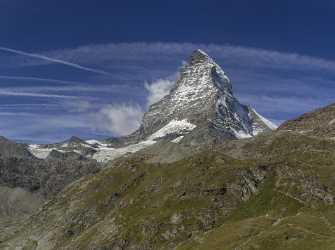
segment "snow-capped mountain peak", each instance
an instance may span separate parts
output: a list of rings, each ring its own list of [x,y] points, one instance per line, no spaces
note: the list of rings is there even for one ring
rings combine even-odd
[[[231,82],[226,74],[220,66],[207,54],[201,50],[197,50],[192,53],[187,64],[181,68],[178,79],[175,86],[168,95],[158,102],[152,105],[149,110],[144,116],[140,134],[144,138],[154,133],[172,120],[181,120],[185,119],[196,125],[198,128],[210,130],[216,134],[229,138],[240,138],[251,137],[262,131],[273,129],[257,114],[251,108],[240,103],[234,96]]]
[[[103,141],[84,141],[75,137],[63,143],[43,146],[35,145],[30,145],[30,151],[40,158],[46,158],[53,149],[62,152],[72,150],[88,157],[101,161],[111,160],[127,153],[132,153],[152,145],[162,140],[177,144],[187,142],[190,146],[220,140],[249,138],[261,132],[276,129],[274,125],[251,108],[240,103],[234,96],[231,82],[223,69],[207,54],[201,50],[196,50],[191,55],[187,64],[182,67],[174,88],[164,98],[150,106],[149,110],[144,115],[141,127],[134,133],[126,137]]]
[[[214,61],[212,59],[207,53],[200,49],[198,49],[194,51],[191,55],[189,60],[189,64],[193,64],[202,63],[206,61],[212,61],[210,62]]]

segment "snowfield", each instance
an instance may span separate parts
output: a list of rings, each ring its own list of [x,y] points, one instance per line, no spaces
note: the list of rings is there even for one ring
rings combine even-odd
[[[171,142],[175,143],[179,143],[184,137],[185,136],[180,136],[178,137],[171,141]]]
[[[264,117],[258,113],[257,113],[255,109],[253,109],[253,111],[262,121],[264,123],[272,130],[276,130],[278,127],[278,126]]]
[[[234,136],[235,135],[237,139],[243,139],[250,138],[253,136],[249,134],[242,130],[238,131],[237,131],[232,128],[230,129],[234,132]]]
[[[196,125],[192,124],[185,119],[183,120],[172,120],[165,126],[153,134],[147,139],[152,140],[153,140],[161,138],[166,136],[170,134],[182,134],[187,133],[191,131],[195,128],[196,128]]]
[[[106,162],[117,158],[128,153],[134,153],[145,148],[155,144],[157,139],[159,139],[171,134],[176,134],[180,136],[175,139],[171,142],[178,143],[182,139],[184,135],[192,131],[197,126],[185,120],[173,120],[153,134],[144,141],[138,142],[140,143],[130,145],[125,147],[119,148],[99,147],[99,151],[93,155],[93,159],[97,160],[99,162]]]
[[[153,141],[147,140],[149,141],[143,141],[139,143],[120,148],[118,148],[101,147],[98,152],[94,154],[92,158],[98,161],[99,162],[107,162],[109,161],[117,158],[128,153],[134,153],[140,150],[152,145],[156,143],[157,142]]]
[[[55,148],[41,148],[40,145],[34,144],[31,145],[30,144],[28,149],[36,158],[41,159],[46,159],[52,150],[58,150]]]
[[[150,146],[156,143],[159,139],[171,134],[179,136],[170,142],[176,143],[180,142],[184,135],[192,131],[197,126],[185,120],[172,120],[166,125],[162,128],[157,131],[145,140],[135,144],[129,145],[125,147],[117,148],[109,147],[109,145],[101,142],[97,140],[88,140],[84,142],[88,144],[81,144],[81,146],[88,147],[93,146],[91,147],[98,151],[90,158],[97,160],[99,162],[107,162],[122,156],[128,153],[134,153],[145,148]],[[55,147],[51,148],[46,148],[40,145],[33,144],[28,146],[29,151],[36,157],[40,159],[46,159],[49,155],[52,150],[55,150],[63,153],[72,151],[65,151],[61,149]],[[62,144],[59,148],[64,148],[66,144]],[[79,154],[83,154],[77,150],[72,150]]]

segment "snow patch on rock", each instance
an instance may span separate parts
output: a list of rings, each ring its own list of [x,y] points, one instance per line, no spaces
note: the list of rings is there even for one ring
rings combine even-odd
[[[95,145],[96,144],[100,145],[103,144],[99,141],[94,139],[89,139],[91,140],[86,140],[85,142],[91,145]]]
[[[234,135],[235,135],[237,139],[244,139],[253,137],[253,135],[249,134],[242,130],[238,131],[234,130],[236,129],[231,128],[231,129],[234,133]]]
[[[148,141],[144,141],[124,147],[120,148],[100,147],[97,153],[94,154],[92,158],[98,161],[99,162],[107,162],[122,156],[128,153],[134,153],[140,150],[152,145],[156,143],[157,142],[150,140],[146,140]]]
[[[55,148],[41,148],[40,145],[32,144],[33,145],[29,145],[28,149],[36,158],[41,159],[46,159],[49,155],[52,150],[58,150]]]
[[[115,159],[124,155],[128,153],[134,153],[143,149],[150,146],[155,144],[157,139],[162,138],[168,135],[173,134],[183,135],[193,130],[197,126],[185,120],[172,120],[166,125],[150,136],[145,140],[138,143],[129,145],[125,147],[118,148],[114,148],[103,146],[98,146],[98,152],[94,154],[92,158],[100,162],[106,162]],[[171,142],[178,143],[184,136],[180,136],[175,139]],[[95,141],[85,141],[88,143],[99,144]]]
[[[187,121],[189,120],[185,119],[183,120],[172,120],[166,125],[150,136],[149,136],[148,140],[153,140],[161,138],[166,136],[170,134],[184,134],[189,132],[196,128],[196,125],[193,124]]]
[[[253,112],[261,119],[264,124],[268,126],[271,130],[275,130],[279,127],[278,126],[264,117],[258,113],[257,113],[255,109],[253,109]]]
[[[184,137],[185,136],[180,136],[178,137],[171,141],[171,142],[175,143],[179,143]]]

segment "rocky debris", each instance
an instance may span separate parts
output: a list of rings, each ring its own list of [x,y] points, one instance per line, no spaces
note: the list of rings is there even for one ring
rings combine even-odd
[[[294,168],[284,165],[276,168],[277,181],[276,182],[276,188],[286,195],[287,195],[308,206],[320,206],[320,202],[325,205],[330,205],[334,204],[334,194],[330,188],[320,182],[319,178],[317,177],[317,173],[315,173],[298,168]]]
[[[231,184],[228,188],[236,197],[240,197],[241,201],[246,201],[250,199],[251,196],[257,194],[259,190],[259,186],[264,180],[269,170],[269,168],[265,166],[261,166],[261,167],[254,168],[241,171],[238,175],[240,177],[237,182]]]
[[[18,218],[22,216],[31,214],[39,210],[43,203],[45,199],[41,195],[32,193],[22,188],[11,188],[4,186],[0,186],[0,218]]]

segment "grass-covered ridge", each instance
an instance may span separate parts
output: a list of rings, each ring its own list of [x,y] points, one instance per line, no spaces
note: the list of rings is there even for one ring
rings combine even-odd
[[[332,249],[335,220],[333,209],[335,184],[333,178],[335,167],[335,142],[297,134],[280,132],[245,141],[238,145],[212,147],[183,160],[170,164],[149,163],[142,154],[123,159],[93,176],[86,177],[69,186],[54,199],[47,203],[40,212],[31,217],[13,237],[4,239],[0,246],[4,249],[14,249],[18,246],[27,249],[123,249],[306,249]],[[249,156],[245,151],[252,152]]]

